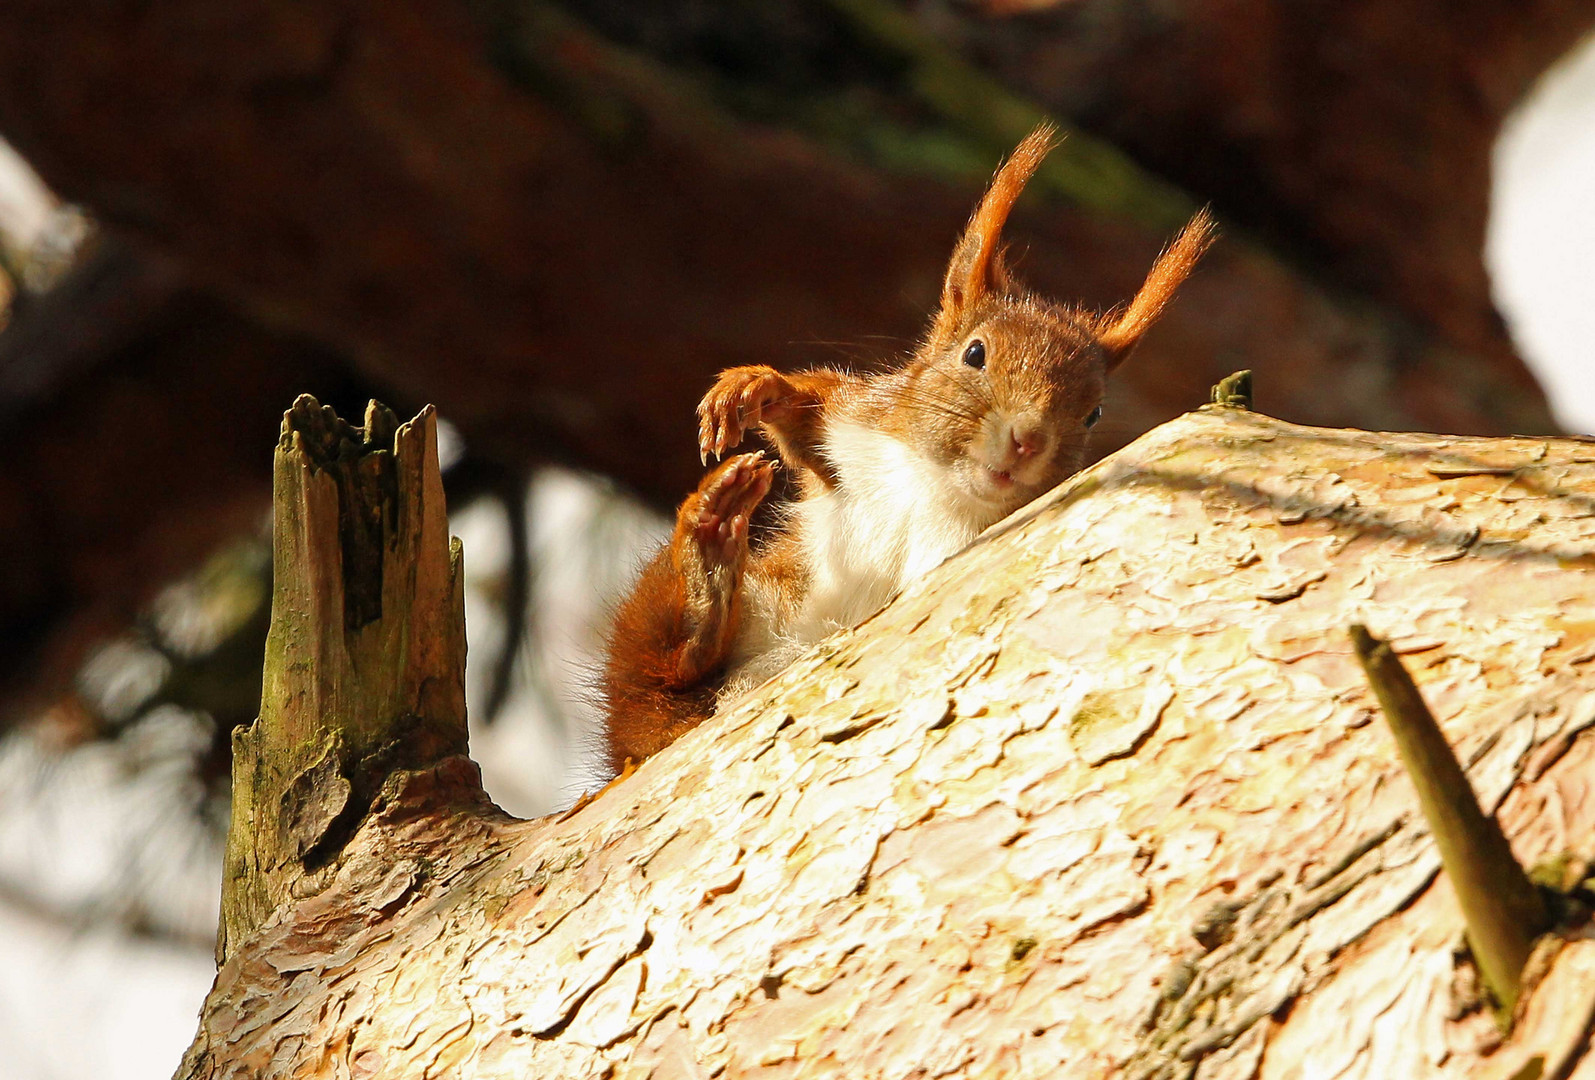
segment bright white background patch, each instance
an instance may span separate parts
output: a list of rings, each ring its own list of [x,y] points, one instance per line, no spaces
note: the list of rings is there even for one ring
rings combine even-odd
[[[1495,149],[1493,202],[1485,252],[1497,303],[1508,320],[1514,340],[1547,391],[1557,419],[1572,431],[1595,432],[1595,37],[1591,37],[1550,70],[1508,123]]]

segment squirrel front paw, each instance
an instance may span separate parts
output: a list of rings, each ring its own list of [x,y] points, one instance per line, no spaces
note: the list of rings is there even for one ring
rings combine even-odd
[[[776,465],[761,452],[754,452],[730,458],[708,475],[700,485],[693,502],[682,509],[691,514],[690,532],[707,568],[738,567],[747,554],[749,521],[752,513],[770,490]]]
[[[724,370],[698,406],[700,459],[706,464],[711,454],[719,458],[742,441],[747,430],[777,413],[790,390],[787,379],[768,366],[746,366]]]

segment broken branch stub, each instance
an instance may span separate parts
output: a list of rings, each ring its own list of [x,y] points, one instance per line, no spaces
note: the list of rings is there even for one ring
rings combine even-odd
[[[424,767],[467,751],[461,547],[448,537],[445,501],[438,464],[435,416],[430,406],[402,426],[390,410],[373,400],[359,429],[304,394],[285,415],[275,455],[272,616],[265,657],[261,713],[253,725],[234,731],[233,794],[217,955],[222,960],[284,900],[316,893],[370,806],[385,777],[396,769]]]
[[[1253,408],[1253,373],[1249,368],[1231,373],[1212,387],[1210,393],[1210,405],[1250,410]]]
[[[1381,705],[1455,893],[1466,924],[1466,936],[1485,981],[1507,1018],[1512,1014],[1521,992],[1522,975],[1537,935],[1549,927],[1543,900],[1516,859],[1498,823],[1483,811],[1460,763],[1401,661],[1387,642],[1377,639],[1360,623],[1349,631],[1357,657]]]

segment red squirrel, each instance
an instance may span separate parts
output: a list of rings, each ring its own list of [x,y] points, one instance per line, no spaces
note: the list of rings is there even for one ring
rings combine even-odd
[[[1057,140],[1053,127],[1044,124],[1026,138],[999,171],[952,253],[934,321],[912,356],[898,369],[866,376],[823,367],[787,375],[763,365],[724,370],[698,408],[701,456],[722,457],[757,426],[794,476],[798,498],[781,509],[780,524],[770,540],[750,552],[748,519],[770,490],[775,463],[756,451],[724,459],[679,507],[672,537],[644,571],[613,622],[602,679],[608,712],[604,735],[608,766],[617,772],[650,756],[711,715],[719,699],[770,677],[810,643],[858,623],[987,528],[1080,469],[1088,430],[1100,417],[1106,377],[1126,359],[1213,239],[1214,225],[1200,211],[1161,255],[1129,305],[1099,313],[1057,303],[1029,292],[1009,273],[1000,244],[1002,227],[1025,184]]]

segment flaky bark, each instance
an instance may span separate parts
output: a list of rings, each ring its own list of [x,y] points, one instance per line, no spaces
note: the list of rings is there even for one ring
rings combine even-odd
[[[486,804],[464,759],[390,777],[322,893],[278,907],[223,965],[181,1075],[742,1076],[1416,1077],[1510,1075],[1534,1053],[1565,1073],[1581,1061],[1594,963],[1587,943],[1558,952],[1505,1047],[1494,1049],[1495,1021],[1470,992],[1461,923],[1393,743],[1353,657],[1346,625],[1359,620],[1394,643],[1522,861],[1586,856],[1595,814],[1595,447],[1575,440],[1487,440],[1302,428],[1238,410],[1216,408],[1174,420],[1005,521],[856,630],[833,638],[585,806],[558,818],[513,822]]]

